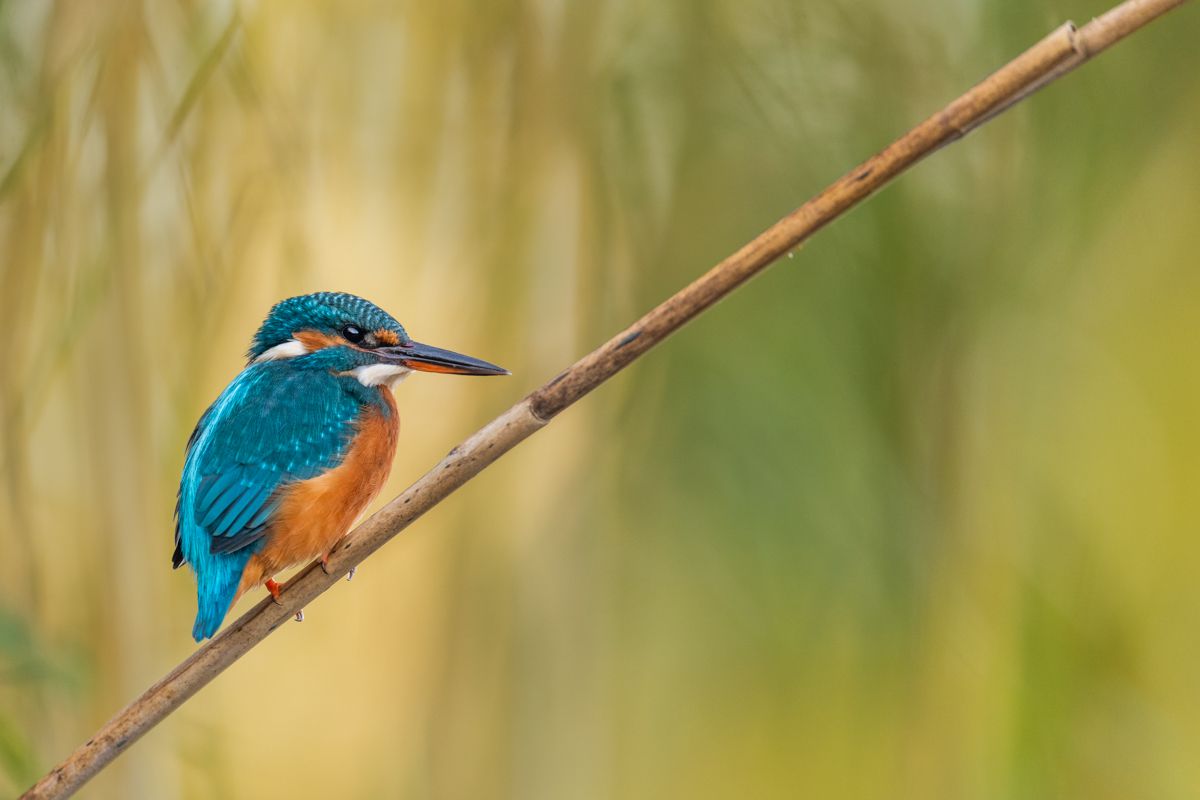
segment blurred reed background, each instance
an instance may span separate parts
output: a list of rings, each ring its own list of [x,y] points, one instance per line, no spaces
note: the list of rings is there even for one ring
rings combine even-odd
[[[593,798],[1186,798],[1200,794],[1200,269],[1200,47],[1200,15],[1187,6],[916,170],[568,413],[417,525],[149,735],[84,791],[86,797]],[[251,333],[274,300],[318,289],[352,290],[390,309],[417,337],[506,364],[515,377],[488,381],[419,376],[401,386],[402,448],[386,497],[400,490],[466,434],[1061,21],[1100,14],[1108,0],[834,0],[246,2],[0,2],[0,606],[0,796],[20,790],[192,649],[193,581],[169,568],[175,487],[190,426],[237,369]]]

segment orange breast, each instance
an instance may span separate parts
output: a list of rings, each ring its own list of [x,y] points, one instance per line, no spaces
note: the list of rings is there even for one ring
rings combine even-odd
[[[389,475],[395,451],[399,426],[395,403],[390,391],[382,389],[381,394],[388,406],[389,414],[374,407],[367,408],[357,424],[357,430],[345,459],[338,467],[315,478],[295,484],[287,490],[279,509],[274,516],[262,550],[250,560],[244,572],[238,594],[291,566],[308,562],[328,552],[346,533],[379,492]]]

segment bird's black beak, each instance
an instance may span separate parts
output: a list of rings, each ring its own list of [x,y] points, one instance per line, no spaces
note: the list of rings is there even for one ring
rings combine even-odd
[[[507,375],[511,374],[508,370],[485,361],[451,351],[415,342],[409,342],[397,346],[377,348],[374,352],[383,357],[386,361],[419,371],[466,375]]]

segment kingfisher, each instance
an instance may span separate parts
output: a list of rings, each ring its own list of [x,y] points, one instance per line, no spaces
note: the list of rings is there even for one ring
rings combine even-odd
[[[390,473],[400,425],[392,389],[413,370],[461,375],[508,375],[509,371],[485,361],[413,341],[395,318],[367,300],[347,293],[321,292],[289,298],[274,305],[251,342],[246,365],[202,415],[189,439],[176,505],[173,568],[187,563],[195,574],[198,608],[192,633],[197,643],[215,634],[233,604],[248,590],[261,584],[278,601],[280,589],[273,576],[289,567],[319,559],[325,568],[331,551],[380,491]]]

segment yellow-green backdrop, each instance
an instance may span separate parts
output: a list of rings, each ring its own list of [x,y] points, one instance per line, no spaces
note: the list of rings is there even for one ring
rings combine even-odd
[[[83,792],[93,798],[1193,798],[1200,792],[1200,9],[1187,5],[914,171],[554,422],[390,545],[147,736]],[[387,495],[398,492],[466,434],[1061,21],[1100,14],[1106,0],[472,0],[376,2],[94,2],[10,0],[0,6],[0,795],[15,794],[191,650],[192,579],[170,569],[173,494],[192,422],[238,369],[250,334],[274,300],[320,288],[358,292],[393,312],[418,338],[502,362],[514,377],[483,381],[419,375],[399,388],[403,439]]]

